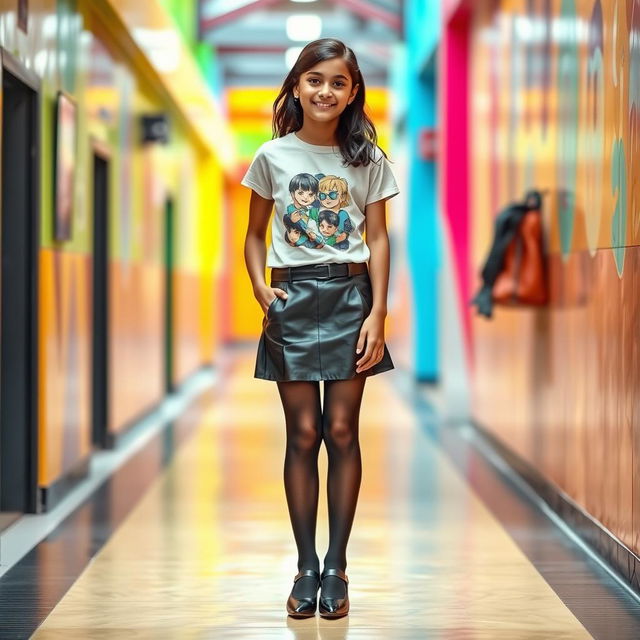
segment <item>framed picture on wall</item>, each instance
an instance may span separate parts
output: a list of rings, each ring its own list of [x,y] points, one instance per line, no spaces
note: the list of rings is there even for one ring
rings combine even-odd
[[[54,186],[54,238],[58,241],[70,240],[71,236],[71,227],[73,215],[73,208],[75,177],[77,125],[77,106],[71,97],[60,90],[57,95],[55,125],[55,148],[54,169],[55,173]]]
[[[27,34],[28,22],[28,0],[18,0],[18,28]]]

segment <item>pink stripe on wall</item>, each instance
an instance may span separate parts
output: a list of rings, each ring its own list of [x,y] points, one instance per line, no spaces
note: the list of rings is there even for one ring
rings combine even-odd
[[[441,0],[441,13],[444,27],[443,32],[444,33],[446,29],[446,25],[450,23],[455,14],[468,8],[469,0]]]
[[[448,225],[458,291],[458,305],[464,333],[466,358],[468,365],[472,366],[471,331],[471,318],[468,302],[471,296],[469,225],[469,195],[470,187],[469,178],[468,67],[470,4],[467,0],[448,0],[443,3],[443,15],[445,19],[441,47],[441,97],[440,108],[442,127],[442,157],[441,192],[443,196],[443,214]]]

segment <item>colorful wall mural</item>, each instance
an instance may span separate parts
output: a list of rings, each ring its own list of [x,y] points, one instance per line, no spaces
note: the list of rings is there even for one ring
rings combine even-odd
[[[640,481],[640,405],[637,392],[640,363],[637,282],[640,266],[640,0],[497,0],[474,3],[470,36],[470,87],[472,230],[471,261],[475,283],[491,242],[494,218],[498,210],[530,188],[547,189],[543,212],[551,294],[549,306],[538,309],[496,308],[493,320],[472,317],[473,387],[473,417],[638,555],[640,551],[640,492],[636,490]]]

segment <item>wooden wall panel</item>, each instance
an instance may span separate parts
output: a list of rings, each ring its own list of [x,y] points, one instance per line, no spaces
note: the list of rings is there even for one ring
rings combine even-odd
[[[164,397],[163,373],[164,361],[164,317],[162,312],[164,301],[164,272],[159,266],[150,265],[112,263],[109,270],[110,288],[109,397],[109,431],[119,433],[134,420],[153,407]]]
[[[640,358],[637,337],[640,333],[640,302],[637,295],[637,274],[640,269],[640,247],[628,249],[626,260],[629,277],[618,278],[611,250],[599,250],[593,258],[586,253],[572,255],[567,262],[552,258],[549,262],[555,297],[546,310],[497,309],[493,321],[475,320],[475,354],[477,366],[474,377],[474,417],[540,471],[631,548],[637,549],[638,531],[638,491],[633,504],[633,487],[639,485],[637,452],[640,406],[637,391],[640,380]],[[584,277],[589,281],[584,297],[572,300],[560,282]]]
[[[639,241],[640,211],[634,195],[638,187],[638,74],[640,70],[640,0],[613,3],[594,0],[551,2],[499,1],[476,4],[471,39],[472,177],[472,262],[476,279],[491,243],[495,213],[530,187],[548,189],[543,213],[552,301],[543,309],[511,309],[496,307],[492,320],[473,315],[473,417],[634,551],[640,555],[640,362]]]

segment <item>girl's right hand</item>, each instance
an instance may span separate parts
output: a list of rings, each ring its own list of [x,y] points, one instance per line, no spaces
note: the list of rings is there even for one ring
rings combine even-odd
[[[275,300],[276,296],[285,299],[288,297],[287,292],[282,289],[265,286],[254,292],[254,294],[262,309],[264,314],[266,315],[268,309]]]

